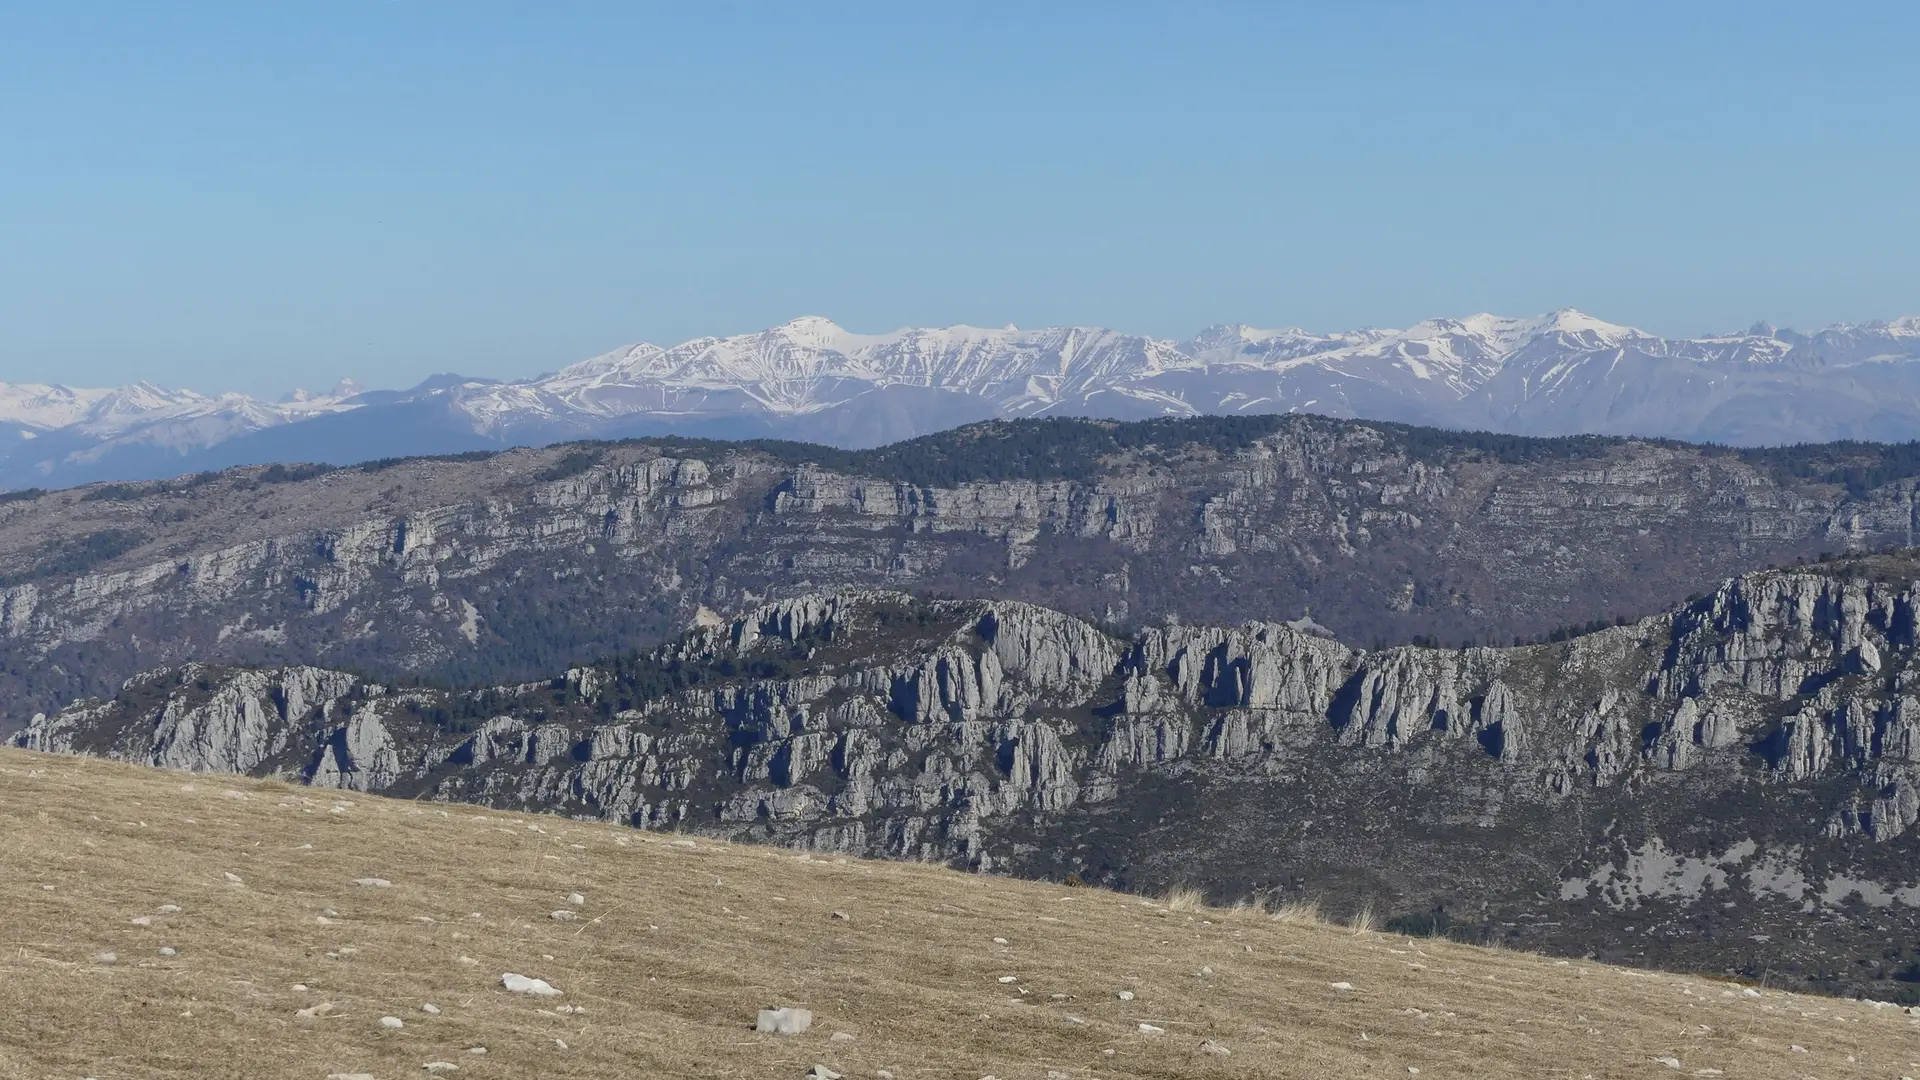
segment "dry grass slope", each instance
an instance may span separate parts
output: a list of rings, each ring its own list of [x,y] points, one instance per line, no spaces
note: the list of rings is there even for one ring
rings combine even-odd
[[[852,1078],[1208,1077],[1894,1077],[1920,1075],[1920,1020],[1892,1008],[1786,994],[1328,926],[1304,911],[1216,910],[1183,895],[1172,905],[1102,892],[642,834],[607,825],[365,797],[9,751],[0,754],[0,889],[7,939],[0,966],[0,1073],[12,1077],[417,1077],[428,1062],[452,1062],[462,1078],[802,1077],[816,1061]],[[755,1010],[776,1003],[813,1009],[815,1031],[795,1038],[752,1033]],[[557,1000],[516,996],[499,986],[506,971],[546,979],[565,992]],[[325,1002],[333,1011],[313,1020],[295,1014]]]

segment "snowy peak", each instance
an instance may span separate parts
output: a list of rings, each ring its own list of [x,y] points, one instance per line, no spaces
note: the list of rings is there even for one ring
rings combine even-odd
[[[1223,322],[1180,342],[1095,326],[910,327],[865,334],[814,314],[744,334],[621,347],[545,375],[505,382],[441,374],[405,391],[367,391],[347,381],[324,393],[295,392],[276,402],[166,388],[145,382],[105,389],[0,382],[0,487],[45,486],[69,475],[102,480],[242,459],[212,448],[251,438],[244,460],[279,460],[271,446],[345,463],[368,455],[366,431],[393,435],[393,451],[416,453],[638,434],[753,435],[869,447],[985,418],[1072,415],[1125,418],[1304,411],[1337,416],[1538,435],[1628,434],[1745,444],[1852,439],[1903,441],[1920,435],[1920,316],[1834,326],[1806,334],[1761,323],[1731,334],[1669,339],[1568,308],[1522,318],[1483,313],[1332,333]],[[252,437],[361,409],[381,410],[379,417],[312,428],[276,443]]]

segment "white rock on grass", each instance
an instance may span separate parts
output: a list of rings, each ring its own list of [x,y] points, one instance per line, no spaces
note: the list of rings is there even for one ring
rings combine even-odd
[[[1329,983],[1331,988],[1341,991],[1352,991],[1356,988],[1349,982],[1339,981]]]
[[[578,892],[571,892],[567,898],[567,902],[574,906],[582,906],[586,901],[584,895]]]
[[[147,916],[136,916],[129,921],[132,926],[144,928],[152,926],[152,919]]]
[[[770,1033],[782,1035],[795,1035],[802,1034],[809,1030],[814,1019],[810,1010],[795,1008],[760,1009],[757,1016],[755,1030],[760,1033]]]
[[[1165,1028],[1148,1023],[1142,1022],[1138,1024],[1138,1030],[1141,1034],[1148,1035],[1157,1035],[1165,1033]]]
[[[816,1063],[806,1075],[807,1080],[841,1080],[842,1074],[834,1071],[821,1064]]]
[[[176,904],[169,903],[158,906],[157,911],[162,914],[178,914],[182,909]]]
[[[307,1020],[324,1018],[332,1013],[336,1007],[330,1002],[321,1002],[311,1006],[296,1011],[295,1016],[299,1019]]]
[[[235,886],[244,886],[244,880],[237,875],[230,872],[224,872],[223,876],[226,882]]]
[[[429,1015],[439,1015],[441,1011],[438,1006],[432,1003],[421,1004],[420,1011]]]
[[[1119,990],[1116,995],[1117,1000],[1122,1001],[1131,1001],[1135,999],[1135,994],[1129,990]]]
[[[550,919],[557,921],[573,921],[578,918],[578,914],[574,911],[570,909],[558,909],[550,912]]]
[[[1226,1057],[1231,1055],[1230,1048],[1212,1040],[1207,1040],[1200,1043],[1198,1048],[1200,1052],[1215,1056]]]
[[[422,1066],[423,1070],[432,1073],[437,1073],[457,1071],[458,1067],[455,1063],[444,1061],[432,1061],[426,1063]]]
[[[372,1073],[332,1073],[328,1074],[327,1080],[377,1080]]]
[[[400,1018],[393,1016],[383,1016],[378,1021],[379,1026],[383,1028],[395,1030],[404,1028],[405,1024]]]
[[[108,951],[103,951],[95,954],[93,958],[97,963],[104,964],[112,964],[117,962],[117,956],[114,952]]]
[[[847,1042],[854,1041],[856,1037],[852,1033],[844,1031],[836,1031],[831,1034],[830,1041],[839,1042]]]
[[[506,973],[501,976],[501,985],[510,992],[543,997],[561,996],[562,992],[544,980],[525,976],[514,973]]]
[[[177,955],[177,951],[172,947],[162,946],[157,951],[159,956],[166,957],[172,957]]]
[[[376,877],[364,877],[353,880],[355,884],[362,887],[379,888],[384,888],[391,887],[392,883],[388,879]]]

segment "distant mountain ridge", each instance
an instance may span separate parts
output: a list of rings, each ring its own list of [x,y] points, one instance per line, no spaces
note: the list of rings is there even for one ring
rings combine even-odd
[[[1529,319],[1484,315],[1424,321],[1406,329],[1324,333],[1221,324],[1178,342],[1094,327],[912,328],[881,334],[856,334],[820,317],[804,317],[757,333],[618,349],[540,377],[505,382],[441,374],[409,390],[360,392],[354,386],[269,404],[234,394],[215,397],[140,384],[111,391],[0,383],[0,486],[20,487],[156,477],[232,465],[308,459],[342,464],[382,457],[638,435],[773,436],[851,447],[875,446],[981,419],[1052,415],[1114,418],[1298,412],[1530,435],[1617,434],[1753,445],[1852,439],[1899,441],[1920,433],[1920,317],[1833,326],[1807,334],[1760,324],[1738,334],[1668,339],[1565,309]]]

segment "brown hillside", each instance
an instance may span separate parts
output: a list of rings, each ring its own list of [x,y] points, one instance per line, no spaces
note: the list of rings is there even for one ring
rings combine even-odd
[[[0,976],[0,1074],[27,1077],[419,1077],[803,1077],[816,1062],[851,1078],[1233,1077],[1899,1077],[1920,1074],[1920,1019],[1893,1008],[1512,953],[1088,890],[698,841],[562,819],[329,793],[228,777],[156,772],[102,761],[0,752],[0,896],[8,916]],[[812,1009],[814,1031],[793,1038],[753,1033],[755,1010],[772,1004]],[[547,1000],[502,989],[507,971],[547,980],[565,993]],[[326,1002],[333,1011],[309,1020],[295,1014]]]

